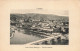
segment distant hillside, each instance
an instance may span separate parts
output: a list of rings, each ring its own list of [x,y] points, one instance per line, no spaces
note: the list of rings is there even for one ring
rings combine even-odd
[[[17,19],[15,18],[20,19],[21,18],[28,19],[30,16],[32,20],[33,19],[36,20],[34,19],[42,20],[40,19],[51,20],[64,20],[68,21],[69,19],[69,17],[67,16],[61,16],[50,14],[44,14],[32,13],[29,13],[25,14],[10,14],[11,19],[15,19],[13,18]]]

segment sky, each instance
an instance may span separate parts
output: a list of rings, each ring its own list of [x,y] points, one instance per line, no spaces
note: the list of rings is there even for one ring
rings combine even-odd
[[[35,13],[48,14],[53,14],[61,16],[68,16],[69,13],[68,10],[58,10],[46,9],[39,8],[37,9],[24,9],[12,10],[11,13],[18,13],[23,14],[27,13],[25,14],[30,13]]]

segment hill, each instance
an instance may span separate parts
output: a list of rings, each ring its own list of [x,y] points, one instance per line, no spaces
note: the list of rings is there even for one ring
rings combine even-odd
[[[45,14],[33,13],[27,13],[25,14],[10,14],[10,18],[15,20],[16,19],[25,18],[23,19],[28,19],[30,16],[30,19],[39,20],[43,19],[44,20],[60,20],[69,21],[69,17],[67,16],[61,16],[50,14]]]

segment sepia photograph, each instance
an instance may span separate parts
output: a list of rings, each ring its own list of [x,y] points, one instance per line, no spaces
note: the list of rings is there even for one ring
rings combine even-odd
[[[29,9],[19,10],[21,9],[17,10],[11,10],[10,15],[10,45],[15,45],[19,44],[24,45],[22,44],[37,45],[69,45],[69,11],[67,10],[49,10],[41,8],[36,8],[38,9]]]
[[[1,13],[0,18],[1,16],[0,20],[1,24],[0,22],[0,41],[1,39],[0,44],[0,51],[80,51],[80,35],[79,37],[80,29],[80,10],[79,1],[77,0],[4,0],[0,2],[0,7],[1,5],[0,10]]]

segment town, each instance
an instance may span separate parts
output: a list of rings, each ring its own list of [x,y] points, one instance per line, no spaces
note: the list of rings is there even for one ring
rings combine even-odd
[[[43,14],[38,14],[30,13],[28,14],[11,14],[10,17],[10,26],[11,24],[10,29],[10,38],[13,38],[15,35],[15,30],[21,31],[19,30],[23,29],[25,34],[34,34],[34,36],[38,36],[44,38],[42,39],[47,38],[57,36],[56,40],[51,40],[56,42],[53,43],[51,44],[64,44],[68,44],[69,40],[69,36],[68,38],[69,32],[69,19],[67,15],[67,17],[65,16],[49,15]],[[49,43],[44,42],[43,44],[50,44],[52,43]],[[39,45],[39,41],[38,43],[33,43]]]

